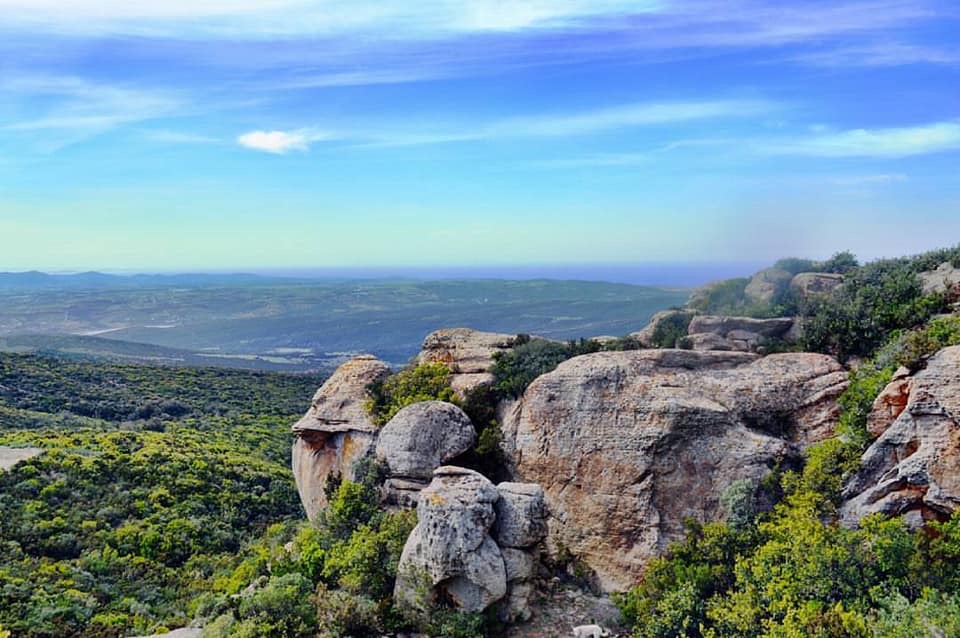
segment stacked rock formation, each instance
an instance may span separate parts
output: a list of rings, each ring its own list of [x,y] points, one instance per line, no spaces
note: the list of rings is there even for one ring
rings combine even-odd
[[[868,421],[871,429],[878,437],[862,456],[860,470],[845,486],[841,520],[851,526],[869,514],[903,515],[910,526],[917,527],[927,520],[946,519],[960,506],[960,435],[960,345],[941,350],[929,359],[925,368],[908,377],[902,370],[878,398]]]
[[[694,350],[703,351],[712,350],[754,352],[768,340],[791,341],[795,320],[789,317],[766,319],[756,319],[745,317],[735,317],[700,315],[691,320],[688,329],[687,343]]]
[[[338,475],[353,481],[353,469],[357,461],[370,455],[376,443],[378,428],[363,406],[367,398],[367,386],[388,376],[391,367],[371,355],[361,355],[341,365],[316,393],[309,410],[293,427],[294,439],[292,454],[292,468],[300,496],[308,517],[312,520],[327,504],[324,488],[332,475]]]
[[[400,410],[381,430],[376,445],[377,459],[385,464],[389,476],[385,485],[385,497],[388,504],[411,508],[416,506],[420,492],[429,482],[433,475],[434,470],[472,448],[476,437],[475,429],[469,418],[459,407],[449,403],[438,401],[427,401],[410,405]]]
[[[534,548],[542,539],[546,530],[543,497],[537,486],[504,483],[499,489],[477,472],[464,468],[445,466],[434,471],[433,481],[421,493],[417,507],[418,523],[407,540],[399,562],[395,599],[408,608],[426,613],[437,603],[448,603],[466,612],[481,611],[502,599],[501,614],[504,619],[514,620],[528,613],[528,598],[532,590],[530,580],[534,575],[537,562]]]
[[[648,350],[589,354],[572,359],[531,383],[522,398],[504,413],[504,450],[517,480],[542,484],[551,515],[549,522],[550,545],[566,547],[596,572],[601,586],[608,590],[624,589],[637,581],[646,563],[684,535],[684,518],[710,520],[720,514],[720,497],[726,487],[740,479],[760,480],[775,464],[797,456],[804,445],[831,436],[838,414],[835,398],[847,387],[847,374],[832,357],[814,354],[779,354],[761,358],[750,353]]]
[[[417,363],[444,363],[451,371],[451,387],[460,398],[475,388],[493,383],[493,376],[489,371],[496,353],[508,351],[512,346],[514,337],[510,335],[477,331],[466,328],[436,330],[425,338],[421,352],[417,358]]]

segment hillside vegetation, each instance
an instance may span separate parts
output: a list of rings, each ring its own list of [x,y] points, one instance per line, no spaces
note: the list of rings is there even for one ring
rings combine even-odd
[[[289,426],[322,380],[314,376],[288,376],[209,369],[178,369],[92,363],[19,355],[0,355],[0,445],[41,447],[47,451],[0,476],[0,626],[18,636],[120,636],[187,624],[242,561],[241,552],[272,526],[303,517],[289,468]]]

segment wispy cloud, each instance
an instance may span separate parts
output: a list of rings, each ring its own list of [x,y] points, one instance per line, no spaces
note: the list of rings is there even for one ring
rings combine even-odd
[[[145,136],[149,141],[162,143],[175,144],[214,144],[221,143],[223,140],[217,137],[187,132],[161,129],[145,131]]]
[[[758,147],[765,153],[822,157],[896,158],[960,150],[960,122],[946,121],[911,127],[872,129],[857,129],[816,135],[806,138],[761,142]]]
[[[960,46],[949,47],[885,42],[883,43],[822,49],[796,54],[790,59],[807,65],[829,67],[874,66],[878,67],[918,64],[953,65],[960,64]]]
[[[182,104],[178,98],[164,93],[89,81],[81,78],[50,75],[22,75],[0,79],[0,102],[6,102],[11,110],[16,113],[9,122],[0,127],[0,133],[27,135],[31,143],[52,151],[106,132],[126,124],[145,121],[174,113]]]
[[[658,0],[517,0],[510,2],[495,0],[425,0],[413,3],[402,0],[357,0],[347,3],[330,0],[167,0],[163,2],[129,2],[121,0],[77,0],[67,3],[56,0],[0,0],[0,26],[33,29],[39,31],[93,35],[113,34],[188,37],[265,37],[306,34],[323,36],[348,32],[376,32],[391,33],[392,38],[427,38],[459,33],[512,31],[542,27],[572,28],[584,20],[605,16],[641,13],[658,9],[663,3]]]
[[[781,108],[776,104],[759,100],[716,100],[696,102],[633,103],[570,113],[550,113],[519,116],[487,122],[441,127],[428,131],[401,123],[391,130],[379,129],[358,125],[334,131],[317,131],[310,129],[264,131],[260,130],[243,134],[237,140],[242,146],[274,153],[282,153],[292,150],[307,150],[313,142],[339,140],[370,147],[411,146],[543,137],[572,137],[597,134],[621,129],[687,123],[694,121],[754,117]]]
[[[832,183],[845,186],[859,186],[880,184],[899,183],[905,182],[909,179],[908,175],[900,173],[892,174],[855,175],[843,176],[839,176],[832,179]]]

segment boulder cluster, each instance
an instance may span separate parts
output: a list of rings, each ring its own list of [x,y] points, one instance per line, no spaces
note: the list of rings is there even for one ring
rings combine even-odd
[[[474,612],[494,606],[507,622],[527,619],[540,570],[541,553],[573,556],[605,592],[635,585],[648,562],[685,535],[685,519],[710,520],[724,517],[724,493],[731,485],[758,484],[775,468],[798,464],[806,447],[833,435],[839,416],[838,397],[848,387],[847,370],[830,356],[807,353],[757,354],[763,339],[787,338],[795,328],[791,319],[757,319],[688,315],[692,348],[598,352],[575,357],[536,379],[519,399],[502,401],[498,408],[503,434],[501,449],[511,481],[496,485],[476,471],[460,466],[477,441],[474,425],[457,405],[431,400],[407,406],[379,429],[366,411],[367,386],[388,376],[389,366],[367,355],[345,363],[318,391],[307,414],[294,427],[293,468],[303,503],[311,519],[325,506],[325,486],[334,474],[351,479],[357,460],[375,457],[387,473],[381,491],[385,507],[417,509],[418,521],[403,550],[394,595],[409,608],[426,611],[438,601]],[[949,516],[960,504],[957,467],[960,444],[960,347],[942,349],[920,370],[900,370],[874,404],[867,426],[876,439],[863,456],[861,470],[846,483],[840,514],[850,526],[870,514],[904,515],[913,525]],[[487,371],[495,353],[512,347],[509,336],[458,329],[430,334],[417,361],[446,363],[461,393],[493,380]],[[793,276],[789,283],[815,295],[837,284],[836,277]],[[659,313],[640,335],[648,337],[669,312]]]

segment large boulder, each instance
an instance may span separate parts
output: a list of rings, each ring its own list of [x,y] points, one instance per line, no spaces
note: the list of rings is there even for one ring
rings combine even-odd
[[[866,451],[861,460],[861,468],[848,482],[844,490],[844,502],[840,510],[842,521],[851,526],[869,514],[904,515],[909,523],[915,526],[926,520],[948,518],[960,505],[960,408],[960,345],[941,350],[928,360],[926,367],[912,376],[906,386],[907,401],[895,419]]]
[[[401,555],[395,589],[395,598],[401,606],[427,613],[432,605],[440,601],[451,603],[465,612],[481,611],[507,594],[507,579],[505,563],[500,549],[489,533],[496,517],[493,507],[500,494],[490,481],[478,473],[464,468],[445,466],[435,470],[433,482],[422,491],[417,508],[418,522],[408,539]]]
[[[455,393],[462,398],[469,392],[478,387],[491,384],[495,378],[489,371],[494,362],[494,354],[507,351],[512,347],[515,337],[510,335],[477,331],[469,328],[440,329],[425,337],[421,351],[416,358],[417,363],[442,363],[451,369],[451,386]]]
[[[473,446],[476,436],[475,429],[468,416],[457,406],[443,401],[424,401],[402,408],[382,429],[376,446],[377,458],[386,464],[389,476],[413,479],[431,479],[434,470],[446,462],[467,451]]]
[[[596,572],[601,586],[612,591],[634,585],[647,562],[685,535],[684,519],[710,520],[721,514],[720,496],[728,486],[739,479],[761,480],[776,464],[797,456],[806,445],[831,435],[839,413],[835,399],[847,386],[847,373],[832,357],[815,354],[779,354],[761,358],[751,353],[672,350],[647,350],[597,353],[573,358],[532,383],[518,402],[504,412],[504,451],[518,480],[536,482],[544,487],[549,510],[549,546],[566,548]]]
[[[341,365],[317,392],[307,413],[292,427],[295,438],[292,453],[292,468],[299,493],[308,517],[313,521],[318,512],[326,506],[325,488],[329,477],[338,476],[353,481],[355,463],[373,453],[378,428],[364,407],[368,397],[367,386],[390,375],[390,366],[370,355],[361,355]]]
[[[918,275],[924,294],[930,294],[947,292],[959,286],[960,286],[960,268],[954,267],[952,263],[948,262],[944,262],[935,269],[923,272]]]
[[[790,281],[790,290],[803,299],[819,295],[826,295],[832,292],[840,286],[843,282],[843,275],[834,273],[799,273]]]
[[[793,277],[789,271],[775,267],[771,267],[759,271],[751,277],[744,291],[747,298],[755,302],[764,303],[769,303],[788,288]]]

